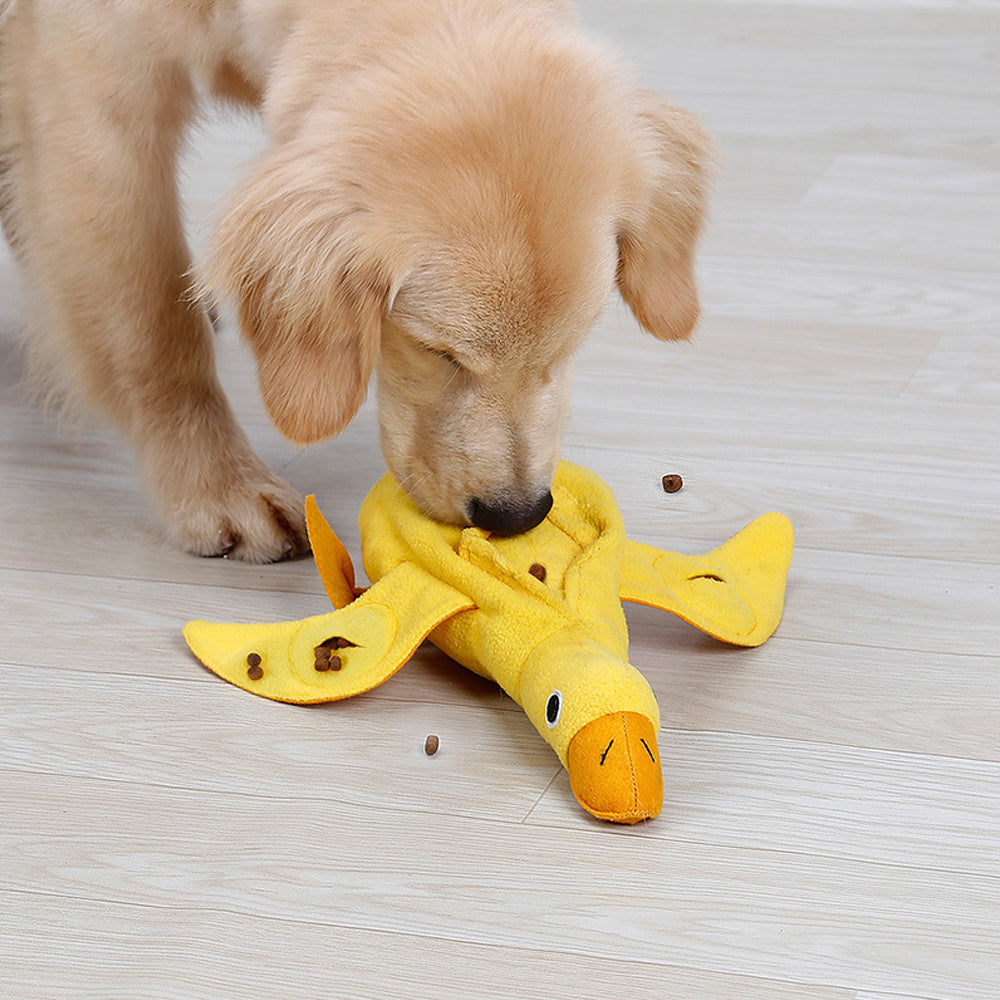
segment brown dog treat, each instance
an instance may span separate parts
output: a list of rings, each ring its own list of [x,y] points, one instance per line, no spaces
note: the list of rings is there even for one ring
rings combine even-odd
[[[534,577],[541,582],[544,583],[546,579],[547,573],[545,566],[539,563],[533,563],[528,571],[530,575]]]
[[[334,671],[338,671],[342,668],[343,664],[341,658],[337,656],[331,656],[329,662],[329,669]]]
[[[429,734],[426,739],[424,748],[426,756],[434,756],[438,751],[440,743],[438,735],[433,734]]]
[[[326,651],[350,648],[355,648],[356,644],[345,638],[340,636],[332,636],[316,647],[316,650],[325,649]]]
[[[247,671],[247,675],[250,680],[257,681],[261,679],[264,675],[264,671],[258,663],[254,665],[251,665]]]
[[[317,654],[314,665],[317,672],[328,672],[331,668],[330,660],[328,658],[324,658]]]
[[[683,480],[681,476],[676,474],[663,475],[662,482],[662,486],[665,492],[670,493],[676,493],[683,487]]]
[[[261,656],[255,652],[251,652],[247,657],[247,664],[251,667],[256,667],[260,665],[262,661]]]

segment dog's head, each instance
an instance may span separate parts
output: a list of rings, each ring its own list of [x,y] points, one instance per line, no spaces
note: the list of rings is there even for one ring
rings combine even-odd
[[[279,430],[295,442],[309,443],[341,431],[363,401],[371,375],[377,371],[383,451],[392,471],[424,511],[439,519],[512,534],[530,528],[545,516],[567,408],[573,355],[616,285],[642,326],[659,339],[687,338],[699,314],[692,259],[705,204],[707,140],[694,118],[647,92],[629,89],[602,56],[571,46],[505,62],[490,54],[480,66],[410,68],[405,91],[393,89],[394,76],[367,91],[367,107],[315,113],[260,160],[239,192],[213,243],[208,281],[237,302],[242,328],[256,355],[265,405]]]

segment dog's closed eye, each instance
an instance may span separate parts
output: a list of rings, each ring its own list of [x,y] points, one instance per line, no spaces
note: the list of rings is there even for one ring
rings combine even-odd
[[[451,352],[432,348],[430,352],[439,358],[440,358],[455,368],[460,369],[464,367],[459,361]]]

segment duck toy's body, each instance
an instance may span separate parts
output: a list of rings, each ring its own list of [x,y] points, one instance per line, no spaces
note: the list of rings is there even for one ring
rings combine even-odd
[[[660,722],[657,702],[645,678],[628,662],[628,635],[622,599],[665,609],[721,640],[756,647],[772,634],[780,619],[792,545],[791,523],[780,514],[764,515],[716,550],[701,556],[682,556],[628,540],[611,490],[593,473],[563,461],[553,481],[553,509],[540,525],[520,536],[501,539],[480,529],[445,526],[423,516],[389,473],[378,482],[360,508],[363,563],[373,586],[359,591],[348,554],[310,497],[306,515],[317,566],[336,611],[295,622],[237,625],[190,622],[184,632],[190,648],[209,669],[246,690],[273,699],[304,704],[339,700],[371,689],[395,674],[426,637],[467,668],[498,683],[519,705],[568,770],[574,794],[586,810],[602,819],[631,824],[658,815],[662,805],[662,772],[656,738]]]

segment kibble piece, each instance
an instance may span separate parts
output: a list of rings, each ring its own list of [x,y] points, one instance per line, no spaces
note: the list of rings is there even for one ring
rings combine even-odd
[[[546,579],[547,573],[545,566],[539,563],[533,563],[530,567],[528,571],[530,575],[534,577],[541,582],[544,583]]]
[[[332,650],[340,650],[350,648],[356,648],[356,644],[345,638],[340,636],[332,636],[316,647],[317,656],[322,648],[328,652]]]
[[[681,476],[676,474],[663,475],[662,482],[662,486],[665,492],[670,493],[676,493],[683,487],[683,480]]]
[[[264,671],[258,663],[257,665],[251,665],[247,671],[247,675],[250,680],[256,681],[260,680],[264,675]]]
[[[255,652],[250,652],[247,657],[247,664],[251,667],[256,667],[260,665],[262,661],[261,656]]]
[[[426,739],[424,748],[426,756],[434,756],[438,751],[440,743],[438,735],[433,734],[429,734]]]
[[[331,656],[329,662],[329,669],[334,671],[338,671],[342,669],[343,664],[341,658],[336,656]]]

